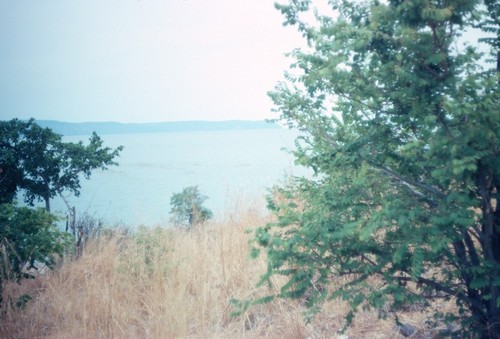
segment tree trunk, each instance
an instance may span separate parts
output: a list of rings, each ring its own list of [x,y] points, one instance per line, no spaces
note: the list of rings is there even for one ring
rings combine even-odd
[[[486,264],[494,266],[493,272],[498,272],[500,264],[500,228],[498,216],[499,210],[498,204],[495,198],[495,194],[498,189],[497,184],[498,180],[495,176],[494,170],[485,166],[481,163],[478,167],[478,181],[479,195],[481,199],[482,218],[481,223],[482,238],[481,242],[482,250]],[[481,293],[483,313],[483,317],[480,322],[482,327],[481,338],[487,339],[494,338],[500,339],[500,308],[497,301],[500,297],[500,287],[495,276],[489,276],[489,284]]]
[[[500,339],[500,315],[498,310],[499,309],[495,307],[495,314],[490,314],[489,325],[487,329],[488,332],[486,338],[496,339]]]
[[[50,187],[48,181],[47,183],[47,179],[45,179],[45,193],[43,199],[44,197],[45,203],[45,210],[48,212],[50,212]]]
[[[50,198],[46,196],[45,198],[44,196],[45,204],[45,210],[48,212],[50,212]]]

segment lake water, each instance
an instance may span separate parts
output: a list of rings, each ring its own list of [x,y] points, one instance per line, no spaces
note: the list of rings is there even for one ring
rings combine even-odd
[[[119,166],[114,166],[105,171],[95,170],[89,180],[81,179],[82,188],[80,197],[68,196],[69,203],[75,206],[79,213],[87,211],[111,224],[124,224],[129,226],[146,225],[167,225],[169,220],[170,200],[173,193],[181,192],[183,188],[197,184],[201,192],[209,197],[204,205],[212,210],[216,218],[223,217],[225,213],[231,212],[240,204],[248,204],[248,208],[258,207],[265,210],[264,198],[268,188],[277,182],[283,181],[287,174],[302,175],[307,171],[294,165],[293,157],[281,148],[292,149],[294,144],[295,133],[285,129],[267,129],[263,130],[244,130],[150,134],[101,135],[105,145],[113,148],[121,145],[125,147],[118,159]],[[65,205],[59,197],[52,201],[52,211],[65,211]],[[65,141],[88,140],[88,136],[65,137]]]

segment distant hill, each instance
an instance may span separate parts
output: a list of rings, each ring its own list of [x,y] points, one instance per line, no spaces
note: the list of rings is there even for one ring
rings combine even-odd
[[[152,123],[128,123],[106,122],[91,122],[75,123],[47,120],[36,120],[36,123],[43,127],[48,127],[58,134],[67,135],[89,135],[95,131],[98,135],[113,134],[152,133],[181,132],[204,131],[239,130],[281,128],[277,124],[264,121],[242,121],[238,120],[224,121],[188,121],[174,122]]]

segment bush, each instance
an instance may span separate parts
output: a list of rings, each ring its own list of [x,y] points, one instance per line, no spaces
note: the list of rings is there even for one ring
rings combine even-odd
[[[69,234],[59,230],[55,224],[56,217],[42,209],[33,209],[26,207],[18,207],[14,204],[0,204],[0,304],[1,306],[2,287],[5,282],[10,281],[19,283],[23,279],[34,278],[33,272],[43,267],[51,268],[55,265],[57,257],[62,256],[71,244],[71,238]]]
[[[198,186],[189,186],[191,187],[184,188],[182,192],[173,194],[170,201],[172,207],[170,212],[172,215],[171,220],[175,226],[189,228],[196,225],[202,224],[213,217],[213,212],[202,205],[208,197],[199,192]]]

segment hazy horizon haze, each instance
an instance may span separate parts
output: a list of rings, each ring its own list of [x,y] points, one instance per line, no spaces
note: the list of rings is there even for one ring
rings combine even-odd
[[[291,61],[284,56],[303,41],[294,27],[282,27],[283,18],[271,0],[149,0],[71,1],[48,0],[44,1],[0,1],[0,119],[15,118],[74,122],[105,121],[132,123],[202,120],[260,120],[277,117],[271,112],[272,104],[266,94],[280,80]]]

